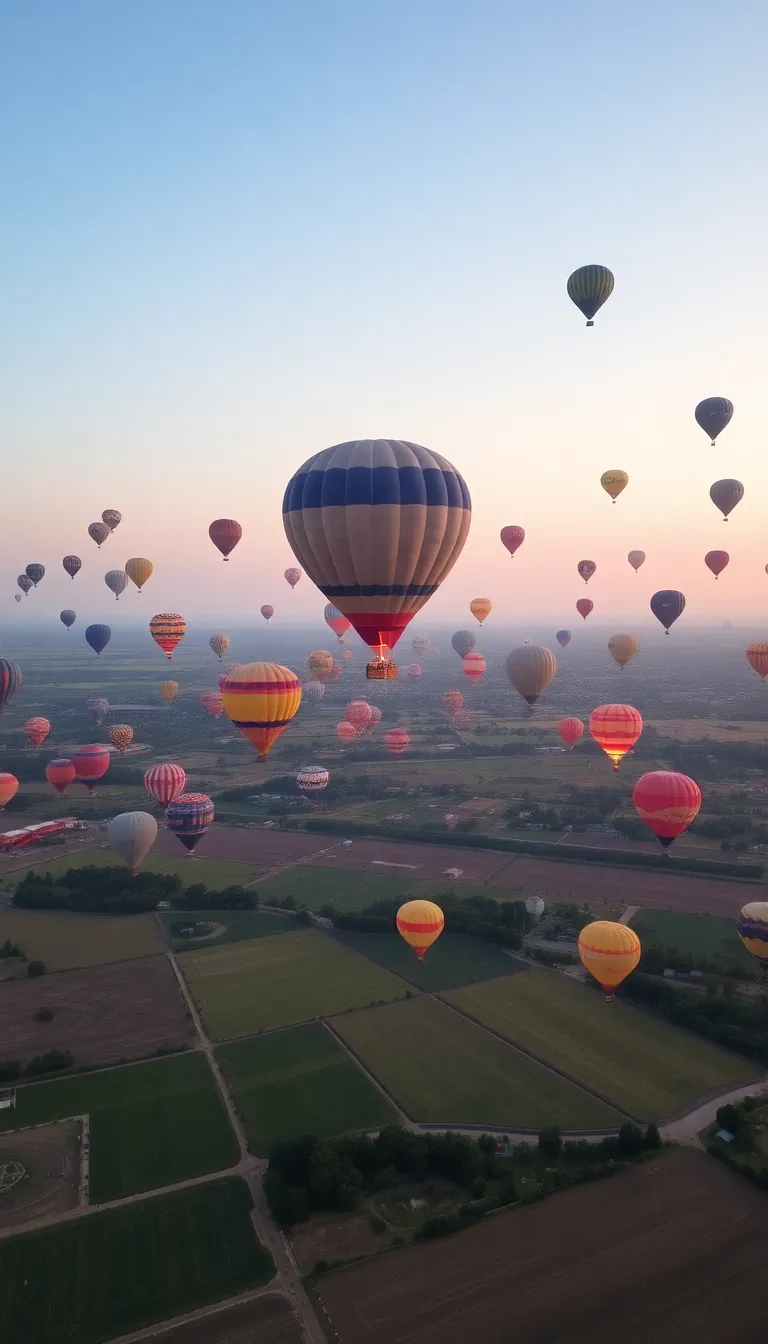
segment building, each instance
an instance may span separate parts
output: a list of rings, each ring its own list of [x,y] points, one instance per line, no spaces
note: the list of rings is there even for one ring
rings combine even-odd
[[[0,835],[0,854],[12,853],[24,848],[38,844],[55,837],[64,836],[71,832],[83,831],[87,829],[86,824],[73,818],[64,819],[34,824],[17,830],[9,831]]]

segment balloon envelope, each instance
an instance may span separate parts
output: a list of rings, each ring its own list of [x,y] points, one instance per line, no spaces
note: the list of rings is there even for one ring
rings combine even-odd
[[[477,650],[473,650],[466,655],[462,661],[462,670],[465,676],[473,683],[481,679],[486,671],[486,660],[482,654]]]
[[[595,562],[591,560],[581,560],[577,565],[578,574],[583,578],[586,584],[596,571],[597,566]]]
[[[721,550],[709,551],[705,556],[705,563],[717,580],[719,574],[728,566],[730,556],[727,552]]]
[[[490,613],[492,609],[492,603],[490,599],[481,597],[474,599],[470,603],[470,612],[477,620],[480,626]]]
[[[102,624],[94,624],[88,626],[85,631],[85,640],[98,656],[108,644],[111,638],[111,630],[109,626]]]
[[[186,621],[178,613],[166,613],[156,614],[149,622],[149,629],[153,639],[163,651],[169,660],[172,656],[174,651],[186,632]]]
[[[158,686],[158,696],[170,705],[178,695],[179,687],[178,683],[173,680],[165,680]]]
[[[442,699],[443,706],[447,713],[452,717],[464,706],[464,697],[462,693],[456,689],[451,689],[444,692]]]
[[[472,631],[466,630],[459,630],[454,633],[451,638],[451,643],[454,650],[460,658],[464,659],[474,648],[476,643],[476,637]]]
[[[66,573],[73,579],[80,569],[82,564],[80,558],[74,555],[68,555],[63,558],[62,563]]]
[[[17,793],[19,785],[19,781],[13,774],[6,772],[0,772],[0,810],[2,810],[6,805]]]
[[[112,509],[107,509],[102,512],[102,520],[110,532],[114,531],[121,521],[122,516],[119,511]]]
[[[206,692],[201,694],[200,699],[202,704],[208,713],[212,718],[217,719],[224,711],[224,704],[222,696],[220,692]]]
[[[76,771],[75,782],[84,784],[88,789],[93,794],[93,785],[104,776],[110,765],[111,755],[109,749],[103,744],[89,744],[78,748],[70,757]]]
[[[594,921],[581,930],[578,941],[578,950],[580,959],[587,970],[597,981],[610,999],[614,991],[639,963],[641,954],[641,945],[638,936],[628,925],[610,921]]]
[[[108,734],[110,742],[121,754],[131,745],[134,737],[134,729],[128,725],[122,724],[118,724],[110,728]]]
[[[742,908],[737,921],[737,930],[742,942],[764,971],[768,969],[768,902],[750,902]]]
[[[615,281],[613,274],[607,267],[597,264],[590,264],[579,268],[570,275],[567,282],[567,292],[569,297],[587,319],[586,325],[591,328],[594,324],[594,318],[597,312],[612,294]]]
[[[74,781],[76,774],[76,770],[72,761],[67,758],[59,758],[49,762],[46,767],[46,779],[59,794],[63,795],[68,785]]]
[[[603,473],[601,477],[601,486],[609,495],[614,503],[628,483],[629,477],[625,471],[613,469]]]
[[[222,690],[225,710],[230,720],[256,749],[261,759],[266,757],[271,747],[295,716],[300,706],[302,693],[298,677],[289,669],[277,663],[255,662],[238,667],[231,677],[226,678]]]
[[[38,563],[27,564],[25,571],[27,577],[32,583],[35,588],[45,575],[45,570],[44,566]]]
[[[502,528],[500,533],[500,537],[502,544],[512,557],[525,539],[525,532],[522,527],[515,525],[509,525]]]
[[[671,626],[679,617],[685,609],[686,601],[685,597],[681,592],[674,590],[661,590],[653,594],[650,600],[650,609],[668,633]]]
[[[39,747],[49,734],[51,726],[49,720],[41,716],[37,716],[29,719],[24,726],[24,733],[27,739],[35,748]]]
[[[569,750],[573,750],[575,743],[580,740],[584,733],[584,725],[582,721],[575,717],[568,717],[561,720],[557,729],[559,737],[565,743]]]
[[[117,600],[126,587],[128,582],[128,576],[126,572],[122,570],[110,570],[105,575],[105,582],[107,586],[115,595]]]
[[[412,641],[412,647],[415,652],[420,655],[425,654],[430,646],[430,638],[425,635],[416,635]],[[470,647],[474,646],[475,638],[471,634],[472,645]]]
[[[165,762],[151,767],[144,773],[144,787],[154,800],[165,807],[175,798],[184,791],[186,780],[186,773],[180,765]]]
[[[274,614],[274,607],[269,604],[261,605],[260,612],[267,622],[268,622]]]
[[[357,729],[345,719],[337,724],[336,729],[337,738],[342,742],[350,742],[357,737]]]
[[[345,712],[345,718],[347,722],[351,723],[358,733],[362,732],[371,720],[371,708],[367,701],[361,700],[356,700],[347,704]]]
[[[636,637],[630,634],[618,634],[611,637],[608,642],[608,649],[611,656],[621,669],[638,653],[639,643]]]
[[[556,632],[556,640],[561,647],[564,648],[568,645],[571,640],[572,636],[570,631],[563,629]]]
[[[297,775],[297,787],[307,795],[321,792],[327,787],[330,778],[328,770],[318,765],[309,765],[301,768]]]
[[[87,709],[96,723],[100,724],[103,719],[109,711],[109,703],[107,699],[102,697],[97,697],[90,699],[87,703]]]
[[[636,573],[646,560],[646,554],[641,550],[633,550],[628,553],[627,559],[629,563]]]
[[[715,439],[729,423],[733,415],[734,407],[730,400],[720,397],[709,397],[697,404],[694,414],[697,423],[710,439],[712,446],[715,446]]]
[[[746,658],[750,665],[758,674],[764,680],[768,674],[768,643],[760,642],[754,642],[748,646],[746,653]]]
[[[305,683],[303,687],[303,700],[312,705],[318,705],[323,698],[325,693],[325,686],[320,682],[316,680],[312,680]]]
[[[66,628],[71,628],[76,620],[76,613],[70,609],[66,609],[60,612],[60,620]]]
[[[125,562],[125,572],[130,580],[132,581],[140,593],[145,584],[151,576],[153,572],[153,565],[151,561],[142,557],[132,557]]]
[[[406,675],[412,680],[418,680],[422,675],[422,667],[418,664],[411,664],[406,670]]]
[[[221,659],[230,646],[230,641],[228,636],[222,633],[218,633],[211,636],[209,640],[209,645],[213,652]]]
[[[388,731],[385,735],[385,746],[388,752],[393,755],[403,754],[407,749],[410,744],[410,738],[408,733],[404,730],[396,728]]]
[[[663,848],[668,848],[674,839],[684,833],[697,815],[701,805],[701,792],[694,780],[684,774],[668,771],[652,771],[640,777],[633,788],[633,802],[638,814],[659,840]]]
[[[0,714],[5,706],[14,696],[22,684],[22,673],[18,663],[0,657]]]
[[[119,814],[108,823],[107,836],[109,847],[116,853],[121,856],[134,874],[157,838],[158,825],[154,816],[141,810]]]
[[[25,574],[17,576],[17,584],[24,594],[27,595],[33,586],[32,582]]]
[[[445,458],[407,440],[358,440],[332,446],[306,461],[288,484],[283,501],[283,521],[288,541],[300,565],[326,596],[346,615],[366,643],[376,650],[384,643],[393,650],[409,622],[432,596],[458,559],[469,530],[471,511],[470,495],[462,478]]]
[[[292,589],[294,589],[301,577],[302,570],[292,567],[285,570],[284,577]]]
[[[396,916],[396,927],[402,938],[416,953],[418,960],[422,961],[425,953],[441,934],[444,927],[444,916],[442,910],[435,903],[425,900],[414,900],[405,903],[399,909]]]
[[[88,533],[100,549],[103,542],[111,535],[111,530],[107,524],[102,521],[98,521],[90,524],[88,528]]]
[[[242,526],[234,519],[216,519],[209,525],[209,536],[211,540],[223,556],[225,561],[228,561],[229,556],[242,537]]]
[[[213,822],[215,813],[214,805],[209,797],[200,793],[181,793],[166,808],[165,817],[168,827],[187,849],[191,853]]]
[[[713,502],[723,515],[725,521],[733,509],[744,496],[744,486],[740,481],[733,479],[724,479],[713,483],[710,489],[710,496]]]
[[[621,761],[636,743],[642,733],[643,727],[642,715],[632,706],[624,704],[606,704],[596,707],[590,717],[589,726],[592,737],[613,763],[614,770],[618,770]]]
[[[341,643],[346,632],[351,626],[351,622],[332,603],[325,606],[324,615],[324,620]]]
[[[527,644],[511,651],[506,660],[505,669],[509,681],[531,708],[548,687],[556,675],[557,665],[554,654],[549,650],[541,646]]]

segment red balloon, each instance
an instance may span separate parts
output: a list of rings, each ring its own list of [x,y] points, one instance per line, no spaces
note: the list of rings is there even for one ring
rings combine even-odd
[[[364,729],[369,725],[372,716],[371,707],[365,700],[356,700],[348,703],[345,710],[345,721],[353,726],[358,734],[362,733]]]
[[[707,553],[705,557],[705,563],[710,570],[714,575],[717,580],[718,575],[728,566],[730,556],[727,552],[719,550],[715,550]]]
[[[240,524],[232,519],[217,519],[209,525],[209,536],[211,540],[223,556],[225,561],[228,561],[229,556],[242,537],[242,529]]]
[[[515,525],[510,525],[502,528],[500,534],[500,538],[503,545],[507,549],[511,557],[518,550],[525,538],[525,532],[522,527]]]
[[[575,717],[567,717],[560,721],[557,728],[558,734],[569,750],[573,750],[575,743],[580,740],[584,733],[584,725],[582,721]]]
[[[261,605],[260,612],[268,623],[270,619],[274,614],[274,607],[268,604]]]
[[[638,814],[659,840],[665,850],[674,840],[685,832],[698,813],[702,800],[701,791],[695,781],[684,774],[668,771],[652,771],[640,777],[633,788],[633,802]]]
[[[336,734],[340,741],[344,743],[353,741],[359,735],[355,725],[345,720],[338,723],[336,729]]]
[[[46,777],[48,781],[55,790],[63,795],[71,782],[76,778],[76,767],[69,758],[61,758],[50,761],[46,767]]]
[[[577,568],[578,572],[586,584],[596,571],[596,563],[591,560],[583,560],[578,563]]]
[[[89,744],[78,748],[72,755],[71,759],[76,771],[75,782],[85,784],[90,794],[94,792],[94,784],[105,775],[110,765],[111,755],[109,748],[102,744]]]
[[[594,608],[594,604],[591,600],[584,598],[586,599],[579,599],[576,603],[576,611],[586,620],[588,616]]]
[[[410,738],[408,733],[401,729],[392,729],[385,734],[385,742],[386,748],[390,754],[396,755],[405,752],[410,744]]]

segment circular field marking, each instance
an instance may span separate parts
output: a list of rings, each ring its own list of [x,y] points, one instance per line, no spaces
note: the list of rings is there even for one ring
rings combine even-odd
[[[5,1160],[0,1158],[0,1196],[7,1193],[22,1181],[27,1175],[26,1169],[21,1162],[14,1160]]]

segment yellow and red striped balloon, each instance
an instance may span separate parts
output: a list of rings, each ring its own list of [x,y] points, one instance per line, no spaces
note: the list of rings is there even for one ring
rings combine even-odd
[[[414,950],[419,961],[423,961],[424,954],[442,933],[444,926],[444,916],[442,910],[433,902],[419,899],[408,902],[401,906],[396,915],[396,927],[401,936]]]
[[[578,941],[578,952],[583,965],[597,981],[610,999],[615,989],[638,965],[641,954],[641,945],[637,934],[627,925],[611,921],[594,921],[581,930]]]
[[[221,690],[225,710],[231,721],[251,743],[258,752],[260,759],[265,759],[271,747],[297,713],[301,702],[301,687],[298,677],[289,669],[277,663],[256,662],[240,666],[224,681]]]
[[[639,711],[632,706],[623,704],[605,704],[597,707],[590,716],[589,726],[592,737],[613,763],[614,770],[618,770],[621,761],[639,739],[643,729],[643,721]]]
[[[163,651],[169,660],[172,656],[174,651],[186,632],[186,622],[183,617],[176,613],[159,613],[152,618],[149,624],[149,629],[152,637]]]

